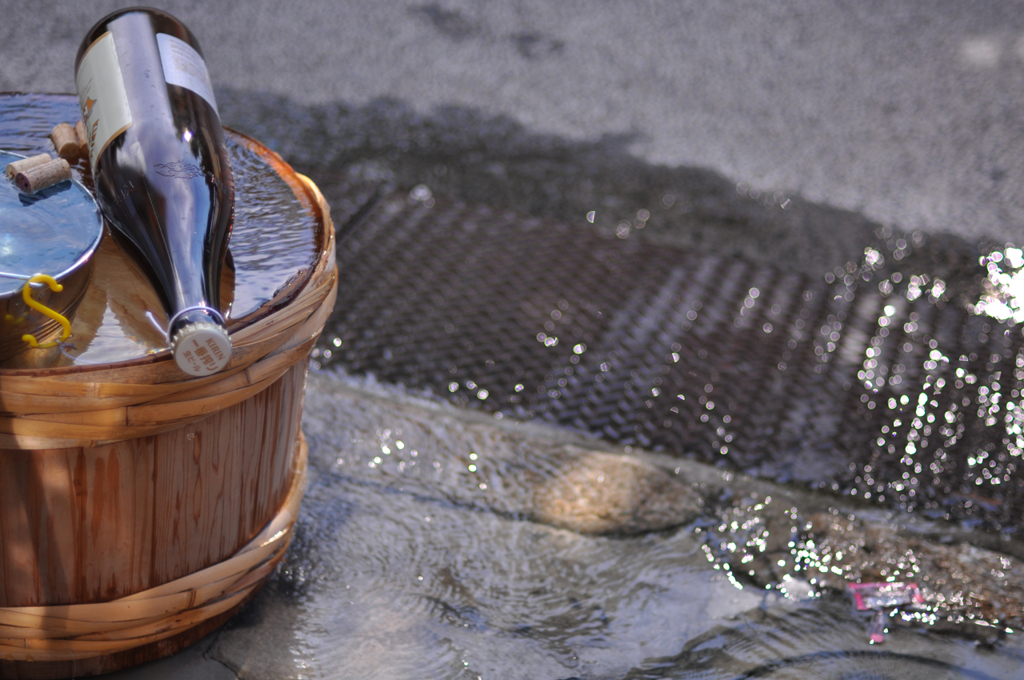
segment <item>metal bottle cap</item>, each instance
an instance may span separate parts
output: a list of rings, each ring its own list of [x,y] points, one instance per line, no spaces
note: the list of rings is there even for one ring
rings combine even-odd
[[[176,333],[171,344],[172,353],[179,368],[186,373],[193,376],[205,376],[218,372],[226,366],[231,357],[231,342],[227,332],[223,327],[213,323],[200,322],[187,325]]]

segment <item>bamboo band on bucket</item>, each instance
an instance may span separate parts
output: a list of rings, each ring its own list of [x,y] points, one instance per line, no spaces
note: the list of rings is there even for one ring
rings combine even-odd
[[[28,450],[90,446],[157,434],[193,422],[241,402],[269,386],[295,364],[305,359],[334,306],[336,273],[333,233],[327,205],[313,183],[300,176],[325,224],[329,238],[305,285],[285,307],[232,331],[232,358],[225,370],[207,377],[184,380],[168,352],[164,357],[91,368],[87,370],[26,374],[7,370],[0,375],[0,448]]]
[[[73,661],[117,653],[171,637],[236,606],[261,584],[283,557],[290,542],[305,486],[308,463],[308,446],[300,434],[288,493],[277,515],[243,548],[226,560],[168,583],[115,600],[101,603],[21,607],[0,607],[0,659],[11,661]]]

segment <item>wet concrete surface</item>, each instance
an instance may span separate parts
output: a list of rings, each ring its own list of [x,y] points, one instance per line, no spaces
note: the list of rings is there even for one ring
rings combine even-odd
[[[759,559],[791,559],[799,552],[785,545],[797,516],[827,516],[842,525],[851,508],[830,498],[658,454],[618,449],[548,426],[495,419],[369,381],[313,373],[305,423],[311,446],[311,479],[294,543],[282,568],[260,596],[218,632],[179,656],[111,677],[178,677],[183,667],[196,678],[220,678],[226,669],[244,678],[319,677],[727,678],[768,677],[776,670],[798,678],[843,677],[870,671],[882,678],[966,677],[1015,678],[1024,660],[1019,638],[967,621],[922,635],[921,620],[893,620],[882,648],[866,644],[867,617],[855,611],[841,589],[819,588],[802,575],[765,586],[745,576],[744,552],[758,553],[757,541],[776,542]],[[961,539],[915,519],[865,515],[864,526],[883,528],[874,538],[878,549],[912,546],[927,567],[928,551],[950,550]],[[623,469],[650,479],[672,479],[640,498],[626,493],[606,504],[601,526],[580,527],[589,503],[561,483],[586,474],[594,486],[625,477]],[[851,535],[833,529],[825,553],[851,547]],[[969,557],[980,565],[1001,553],[973,547]],[[814,536],[823,539],[829,523],[815,518]],[[675,517],[642,511],[653,506],[675,510]],[[984,585],[996,584],[996,577],[979,568]],[[737,504],[717,502],[723,492],[737,497]],[[744,510],[751,521],[728,527]],[[906,563],[907,555],[893,555],[890,566]],[[780,509],[775,515],[759,512],[762,504]]]
[[[806,277],[785,258],[778,262],[699,251],[648,236],[648,227],[639,218],[614,235],[432,196],[421,186],[386,197],[339,247],[340,276],[338,305],[313,356],[319,366],[366,374],[500,417],[545,421],[612,442],[666,452],[784,482],[804,484],[994,531],[1015,532],[1024,508],[1024,479],[1017,463],[1022,442],[1017,435],[1021,337],[1010,321],[1002,323],[988,314],[990,273],[979,262],[980,251],[961,241],[877,230],[858,260]]]
[[[594,228],[770,265],[815,278],[862,256],[879,229],[922,233],[957,253],[1024,240],[1022,133],[1024,16],[1011,7],[964,3],[828,3],[798,10],[775,2],[709,7],[696,3],[624,3],[600,8],[574,3],[181,3],[161,4],[192,27],[204,46],[225,123],[268,144],[324,188],[343,234],[376,196],[424,185],[440,196]],[[489,677],[824,677],[1019,677],[1024,661],[1019,635],[919,634],[920,620],[893,627],[882,651],[866,645],[866,625],[839,590],[788,581],[765,565],[752,579],[736,579],[750,532],[730,548],[712,539],[720,520],[769,495],[789,495],[810,526],[800,538],[847,550],[864,547],[863,521],[888,531],[903,521],[851,507],[854,525],[814,526],[811,518],[836,508],[834,498],[732,477],[721,470],[603,445],[556,429],[504,423],[356,376],[323,374],[311,377],[306,428],[313,443],[313,477],[292,555],[267,589],[228,626],[180,655],[114,677]],[[71,92],[73,54],[91,22],[120,2],[61,3],[45,10],[0,0],[0,90]],[[594,480],[618,464],[631,491],[574,497],[572,479]],[[397,447],[397,428],[430,443],[430,464],[417,469]],[[997,536],[974,540],[987,556],[1020,558]],[[946,528],[926,540],[959,546],[967,535]],[[720,496],[721,489],[755,494],[748,502]],[[637,490],[664,503],[631,505]],[[976,616],[980,607],[966,598],[956,611]],[[595,497],[610,512],[586,515]],[[606,536],[609,521],[629,529]],[[999,580],[990,569],[975,578]]]

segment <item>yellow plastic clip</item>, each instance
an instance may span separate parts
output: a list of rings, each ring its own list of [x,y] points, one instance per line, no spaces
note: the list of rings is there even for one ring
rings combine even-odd
[[[30,289],[32,283],[46,283],[53,292],[60,292],[64,288],[53,277],[43,274],[36,274],[27,281],[22,291],[23,299],[28,306],[57,321],[61,324],[63,331],[60,341],[53,341],[40,345],[33,334],[24,334],[21,339],[34,348],[52,348],[67,340],[71,332],[71,325],[66,317],[40,303],[32,298]]]

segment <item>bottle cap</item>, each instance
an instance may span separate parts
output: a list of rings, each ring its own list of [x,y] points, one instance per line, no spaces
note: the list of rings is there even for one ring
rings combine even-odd
[[[192,376],[206,376],[219,371],[226,366],[231,356],[231,342],[226,330],[222,326],[212,323],[200,322],[186,325],[176,333],[171,344],[172,352],[179,369]]]

